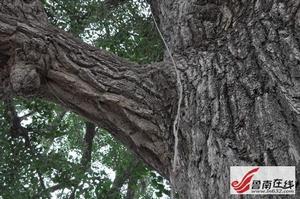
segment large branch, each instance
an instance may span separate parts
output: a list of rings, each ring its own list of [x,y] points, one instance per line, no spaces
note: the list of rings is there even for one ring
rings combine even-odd
[[[68,34],[42,21],[22,19],[3,12],[0,17],[0,96],[4,97],[8,92],[14,94],[25,97],[37,96],[44,99],[55,102],[66,108],[70,109],[107,130],[142,157],[145,161],[165,176],[167,176],[172,150],[170,128],[173,118],[173,114],[176,103],[176,84],[172,67],[167,63],[157,63],[149,65],[139,65],[128,61],[106,52],[87,45]]]

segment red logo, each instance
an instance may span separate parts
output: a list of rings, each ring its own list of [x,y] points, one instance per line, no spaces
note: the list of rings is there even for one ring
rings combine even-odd
[[[237,180],[232,182],[231,184],[234,189],[237,193],[243,193],[249,190],[250,186],[250,182],[255,173],[259,170],[259,167],[258,167],[256,168],[255,168],[246,173],[243,177],[241,181],[242,182],[237,181]]]

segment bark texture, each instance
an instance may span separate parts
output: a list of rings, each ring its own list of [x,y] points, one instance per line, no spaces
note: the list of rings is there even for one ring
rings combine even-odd
[[[229,167],[237,165],[295,165],[299,180],[300,142],[300,5],[300,0],[254,0],[244,1],[230,0],[218,1],[180,0],[150,1],[152,9],[176,61],[184,89],[179,126],[179,168],[173,173],[171,167],[174,141],[172,129],[177,100],[176,77],[168,61],[143,66],[132,63],[100,50],[87,46],[69,35],[48,25],[45,19],[37,19],[26,12],[18,14],[20,6],[37,11],[41,9],[36,1],[13,1],[1,0],[2,4],[11,4],[10,8],[1,6],[0,11],[0,94],[11,93],[26,97],[37,96],[53,101],[78,113],[106,129],[132,149],[149,164],[165,176],[172,178],[176,190],[182,199],[217,198],[236,198],[229,194]],[[243,198],[256,198],[250,195]],[[271,198],[289,198],[283,196]]]
[[[299,43],[300,35],[299,30],[300,14],[299,7],[300,1],[265,1],[261,0],[251,1],[195,1],[172,0],[159,3],[159,13],[161,27],[177,61],[177,66],[180,71],[184,88],[184,96],[180,126],[180,170],[175,175],[175,183],[182,198],[224,198],[235,197],[229,195],[229,167],[241,165],[294,165],[299,172],[299,152],[300,114]],[[254,198],[254,196],[247,196],[244,198]]]
[[[0,90],[2,98],[13,94],[25,97],[37,96],[57,103],[68,109],[72,110],[107,130],[138,154],[149,164],[167,178],[169,174],[168,170],[171,159],[170,145],[172,136],[170,132],[173,107],[176,102],[176,85],[171,65],[167,63],[157,63],[150,65],[139,65],[120,58],[110,53],[91,47],[76,39],[69,34],[55,28],[45,22],[47,20],[37,20],[29,15],[36,13],[29,13],[26,18],[17,17],[13,14],[18,12],[18,7],[36,7],[41,10],[40,4],[26,1],[9,1],[12,7],[17,8],[11,12],[3,6],[0,15],[0,29],[1,85]]]

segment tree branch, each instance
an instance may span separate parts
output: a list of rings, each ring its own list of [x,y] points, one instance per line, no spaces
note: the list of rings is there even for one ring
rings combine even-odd
[[[128,185],[126,194],[125,199],[134,199],[136,192],[136,188],[137,178],[133,177],[135,176],[130,176],[128,180]]]
[[[94,136],[96,135],[96,127],[93,123],[87,122],[86,123],[86,132],[84,138],[84,140],[83,155],[81,160],[81,164],[84,170],[86,170],[90,167],[92,158],[92,149]]]
[[[82,172],[84,172],[88,170],[90,168],[91,164],[92,156],[92,152],[93,140],[96,134],[96,127],[93,123],[87,122],[86,123],[86,132],[84,138],[83,154],[82,157],[81,162]],[[78,187],[78,183],[77,185],[75,185],[69,199],[74,199],[75,197],[76,191]]]
[[[33,20],[29,17],[25,20],[11,15],[3,11],[0,15],[0,59],[0,69],[5,72],[0,76],[0,96],[7,92],[26,97],[36,96],[59,104],[77,113],[110,132],[115,137],[138,154],[151,166],[160,172],[163,176],[168,177],[172,150],[172,137],[170,131],[177,100],[175,74],[170,63],[156,63],[149,65],[140,65],[130,62],[105,51],[89,46],[68,34],[44,22]]]
[[[29,117],[30,116],[31,116],[36,112],[34,111],[30,111],[29,113],[25,114],[24,115],[19,117],[21,121]]]
[[[17,112],[13,103],[13,99],[12,98],[8,98],[4,101],[5,109],[5,115],[6,119],[10,122],[11,127],[10,128],[10,132],[9,132],[12,138],[14,138],[23,137],[25,141],[25,146],[29,148],[31,147],[30,138],[27,129],[25,128],[21,125],[21,121],[22,121],[17,114]]]
[[[116,175],[111,187],[107,194],[107,198],[117,198],[123,185],[132,177],[134,170],[140,163],[139,158],[138,160],[135,156],[134,159],[129,163],[127,167],[121,170],[116,172]]]

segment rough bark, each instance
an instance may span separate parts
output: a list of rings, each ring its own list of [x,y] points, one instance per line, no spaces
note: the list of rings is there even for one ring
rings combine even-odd
[[[182,105],[180,127],[180,172],[174,174],[177,190],[181,190],[180,194],[182,198],[229,198],[229,167],[237,165],[294,165],[299,172],[300,98],[299,64],[300,14],[299,7],[300,1],[265,1],[261,0],[251,1],[194,1],[172,0],[159,3],[159,13],[161,27],[177,61],[177,66],[180,71],[184,88],[184,101]],[[244,198],[254,198],[254,196],[247,196]]]
[[[299,137],[300,129],[300,0],[253,0],[245,1],[229,0],[221,1],[151,0],[152,9],[176,61],[184,89],[179,128],[179,169],[174,173],[170,172],[174,141],[171,130],[177,99],[175,74],[168,62],[142,66],[129,62],[110,54],[85,45],[65,33],[46,24],[45,20],[39,20],[29,17],[25,19],[2,8],[0,16],[0,93],[9,92],[27,97],[34,95],[53,101],[78,113],[105,128],[166,177],[172,177],[175,188],[181,198],[235,198],[229,195],[229,167],[236,165],[295,165],[299,180],[300,141]],[[0,2],[16,2],[26,5],[26,1],[5,1]],[[247,196],[243,198],[256,198],[253,196]]]
[[[169,132],[173,107],[176,102],[176,84],[173,77],[174,73],[168,63],[158,63],[150,65],[139,65],[128,61],[109,53],[89,46],[74,38],[69,34],[57,29],[43,21],[30,20],[12,16],[7,12],[1,12],[0,17],[0,29],[1,85],[2,97],[10,93],[26,97],[37,96],[57,103],[76,112],[109,131],[126,145],[142,156],[145,161],[167,177],[171,154],[169,144],[172,137]],[[18,2],[27,5],[25,1]]]

